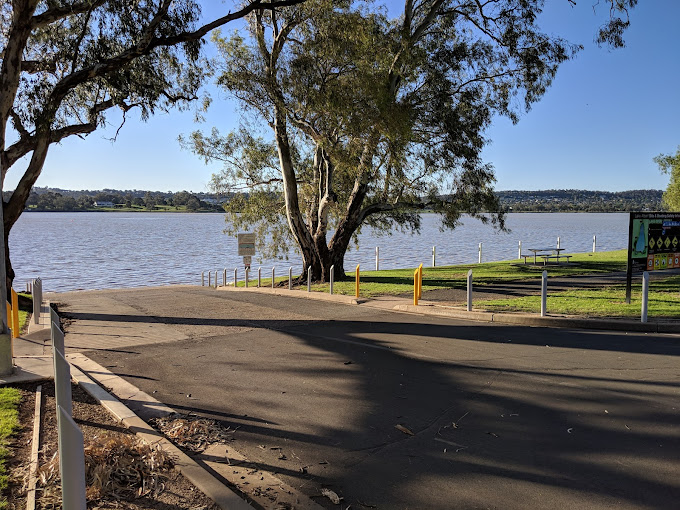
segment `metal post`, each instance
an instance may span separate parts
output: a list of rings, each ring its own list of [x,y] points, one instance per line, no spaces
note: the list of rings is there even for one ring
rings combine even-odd
[[[478,248],[478,263],[482,263],[482,244],[480,241]]]
[[[201,286],[203,287],[205,284],[205,279],[204,272],[201,272]]]
[[[272,275],[271,284],[272,290],[275,286],[275,267],[272,267]]]
[[[436,267],[436,248],[434,245],[432,248],[432,267]]]
[[[58,423],[59,462],[62,488],[62,508],[76,510],[86,510],[86,488],[83,434],[68,412],[60,406],[57,409]]]
[[[642,296],[641,322],[646,323],[648,316],[648,302],[649,280],[649,272],[645,271],[643,273]]]
[[[545,269],[542,273],[541,292],[541,316],[544,317],[546,316],[547,300],[547,272]]]
[[[557,249],[560,249],[560,238],[558,235],[557,240]]]
[[[312,274],[312,270],[311,265],[308,269],[307,280],[307,291],[310,292],[311,292],[311,284]]]
[[[18,296],[15,290],[11,288],[11,299],[13,315],[13,319],[12,321],[15,329],[12,333],[13,338],[18,338],[20,333],[19,328],[19,315]]]
[[[237,268],[235,268],[234,271],[234,288],[238,287],[237,286],[238,281]]]
[[[375,270],[378,271],[379,271],[379,247],[375,247]]]
[[[472,270],[469,270],[467,276],[467,311],[472,311],[472,291],[473,281]]]
[[[258,270],[258,288],[261,287],[261,267],[259,267]]]
[[[226,287],[227,285],[227,271],[226,267],[223,271],[223,286]]]
[[[211,284],[211,271],[208,271],[208,287],[209,287],[213,286]]]
[[[292,290],[292,267],[289,267],[289,273],[288,271],[289,277],[289,290]]]
[[[522,244],[521,239],[518,243],[518,259],[521,259],[522,249]]]
[[[35,324],[39,324],[40,315],[41,311],[42,293],[42,283],[40,279],[35,279],[33,282],[33,316]],[[4,317],[2,318],[3,322],[4,322]]]
[[[360,270],[360,265],[356,265],[355,278],[355,297],[359,299],[360,291],[360,274],[359,276]]]
[[[418,290],[418,298],[421,299],[422,297],[422,287],[423,269],[423,265],[422,262],[419,266]]]
[[[418,306],[418,289],[419,273],[419,269],[414,270],[414,283],[413,298],[413,302],[414,306]]]
[[[218,272],[216,269],[214,276],[214,288],[217,288],[218,286]]]
[[[592,252],[595,253],[596,251],[596,235],[594,235],[593,238],[593,245]]]
[[[245,270],[245,287],[248,288],[249,278],[249,268],[246,267]]]
[[[330,268],[330,294],[333,294],[334,276],[334,266],[333,264]]]

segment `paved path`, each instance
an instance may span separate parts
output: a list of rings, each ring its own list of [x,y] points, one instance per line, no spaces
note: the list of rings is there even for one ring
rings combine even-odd
[[[52,297],[68,320],[66,342],[68,350],[81,350],[113,372],[177,410],[197,412],[238,428],[235,447],[263,469],[268,469],[323,504],[319,490],[326,486],[341,494],[352,508],[551,508],[675,508],[680,489],[680,337],[671,335],[629,334],[507,326],[398,313],[382,309],[247,292],[190,287],[169,287],[148,289],[68,293]]]

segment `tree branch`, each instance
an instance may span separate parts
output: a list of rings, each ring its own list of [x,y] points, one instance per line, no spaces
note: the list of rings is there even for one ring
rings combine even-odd
[[[64,18],[72,15],[81,14],[94,9],[104,4],[107,0],[85,0],[85,1],[75,4],[53,7],[38,15],[33,16],[31,23],[33,29],[45,26]]]

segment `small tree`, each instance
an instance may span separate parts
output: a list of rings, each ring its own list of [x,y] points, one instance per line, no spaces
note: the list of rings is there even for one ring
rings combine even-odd
[[[665,209],[671,211],[680,211],[680,145],[674,155],[667,155],[661,154],[654,158],[662,173],[670,175],[669,183],[663,194],[662,202]]]

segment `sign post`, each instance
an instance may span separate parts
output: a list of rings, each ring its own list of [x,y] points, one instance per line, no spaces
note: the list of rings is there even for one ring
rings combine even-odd
[[[626,288],[626,303],[630,303],[631,298],[632,276],[633,271],[651,271],[680,268],[680,213],[662,212],[631,212],[629,222],[628,250]]]

